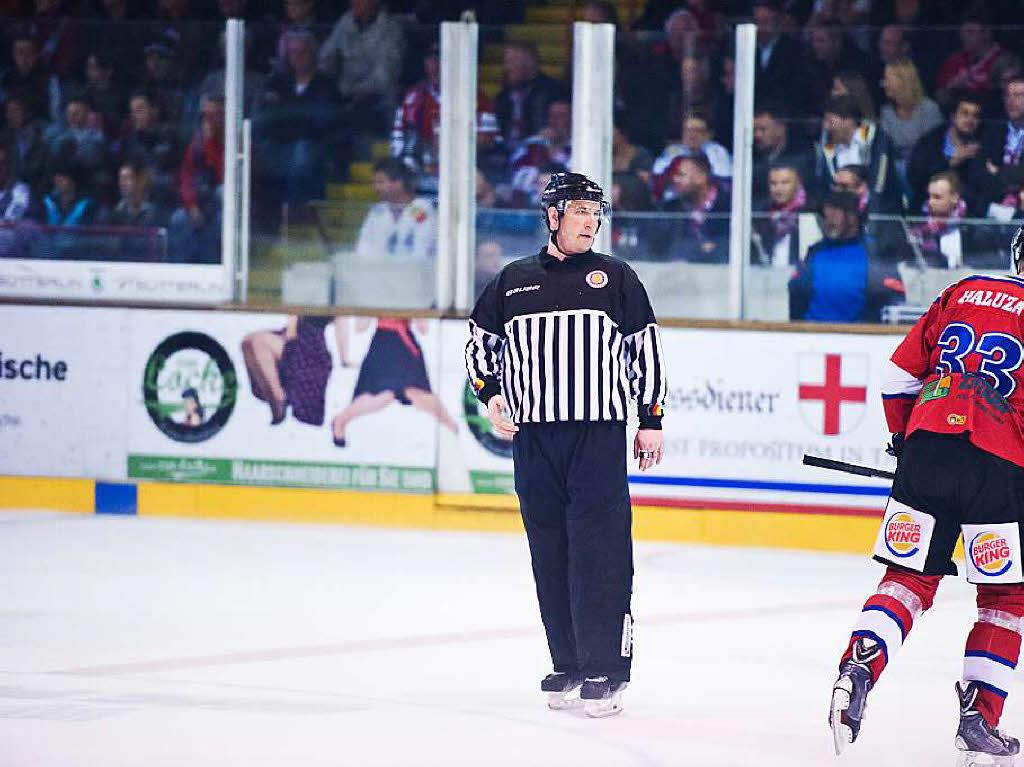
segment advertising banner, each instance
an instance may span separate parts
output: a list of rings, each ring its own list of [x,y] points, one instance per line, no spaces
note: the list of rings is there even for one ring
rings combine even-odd
[[[440,326],[437,320],[171,311],[140,311],[133,313],[129,374],[133,383],[126,470],[129,478],[179,481],[417,492],[434,492],[437,432],[453,432],[456,424],[431,390],[431,367],[437,364]]]
[[[128,362],[127,311],[111,309],[67,309],[39,306],[0,306],[0,474],[119,479],[125,477],[124,450],[127,438],[126,388]]]
[[[631,460],[631,490],[636,498],[672,506],[724,503],[762,508],[839,507],[881,509],[889,487],[883,482],[806,467],[801,462],[805,453],[892,470],[895,462],[883,452],[888,435],[881,406],[880,385],[883,366],[901,338],[895,335],[864,335],[665,328],[663,340],[670,389],[664,418],[665,458],[660,466],[641,475]],[[466,423],[455,450],[442,451],[439,478],[441,492],[514,493],[510,444],[498,440],[467,386],[462,353],[468,336],[464,321],[445,321],[442,332],[444,353],[441,380],[444,401]]]
[[[0,263],[0,296],[19,298],[49,298],[63,300],[78,300],[213,304],[231,299],[230,273],[221,265],[130,263],[1,258]]]

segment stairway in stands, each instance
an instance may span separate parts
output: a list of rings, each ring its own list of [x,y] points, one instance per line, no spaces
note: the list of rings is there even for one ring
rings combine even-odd
[[[264,248],[254,256],[250,279],[251,301],[274,303],[280,300],[280,273],[287,264],[304,261],[323,261],[329,249],[349,247],[354,243],[367,204],[377,201],[372,182],[374,161],[388,156],[389,146],[385,140],[370,145],[370,156],[351,163],[347,181],[328,183],[325,200],[317,204],[321,225],[330,245],[325,247],[321,233],[307,221],[292,223],[283,228],[279,242]],[[555,78],[565,78],[569,70],[571,50],[571,24],[574,0],[528,0],[524,23],[505,25],[501,39],[484,43],[481,49],[478,74],[480,91],[493,101],[502,87],[502,65],[505,42],[531,42],[537,47],[542,71]],[[643,8],[643,0],[616,0],[620,20],[627,22]],[[583,0],[575,0],[575,7],[582,8]]]

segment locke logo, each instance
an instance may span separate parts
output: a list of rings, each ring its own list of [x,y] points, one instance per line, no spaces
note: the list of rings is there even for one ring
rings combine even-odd
[[[214,339],[203,333],[188,331],[172,335],[159,344],[148,359],[143,378],[143,402],[152,421],[161,432],[177,442],[195,443],[210,439],[225,425],[233,410],[237,394],[237,380],[233,364],[224,348]]]
[[[801,416],[807,425],[816,432],[832,437],[851,430],[859,424],[865,413],[868,375],[868,359],[866,355],[829,353],[825,354],[799,354],[798,400]]]

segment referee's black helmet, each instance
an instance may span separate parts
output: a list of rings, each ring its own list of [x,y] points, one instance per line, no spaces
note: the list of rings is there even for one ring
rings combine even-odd
[[[601,215],[606,216],[608,208],[608,203],[604,196],[603,189],[595,182],[581,173],[561,172],[552,175],[541,195],[541,206],[546,223],[548,210],[552,207],[556,207],[560,222],[566,203],[573,200],[581,200],[598,202],[601,206]]]

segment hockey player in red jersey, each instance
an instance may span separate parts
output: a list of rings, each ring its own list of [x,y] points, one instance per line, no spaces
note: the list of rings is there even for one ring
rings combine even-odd
[[[1011,243],[1014,276],[970,276],[946,288],[893,353],[883,388],[883,405],[892,440],[890,451],[900,459],[873,556],[888,568],[876,591],[865,603],[840,664],[840,674],[834,686],[829,717],[837,755],[859,735],[867,695],[901,647],[914,624],[931,605],[941,577],[957,573],[951,558],[958,536],[963,535],[967,581],[977,585],[978,618],[967,638],[961,681],[956,684],[961,717],[955,740],[964,764],[1010,764],[1019,750],[1019,740],[1000,733],[997,727],[1020,652],[1024,596],[1020,526],[1024,521],[1024,276],[1024,226]]]

